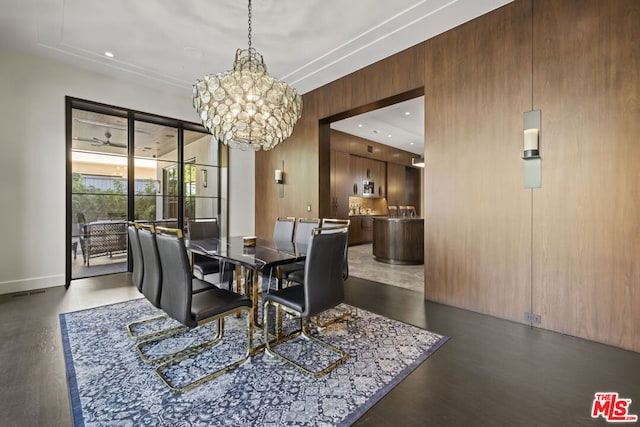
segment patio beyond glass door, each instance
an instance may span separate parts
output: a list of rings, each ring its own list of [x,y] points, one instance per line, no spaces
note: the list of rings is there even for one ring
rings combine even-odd
[[[178,223],[179,201],[179,174],[178,167],[179,163],[178,128],[166,126],[140,121],[135,121],[134,179],[135,183],[133,218],[137,221],[145,221],[164,226],[176,227]]]
[[[201,125],[103,104],[67,97],[66,102],[67,185],[66,262],[65,286],[69,287],[73,279],[131,271],[132,261],[128,253],[127,223],[133,221],[174,228],[185,228],[191,218],[218,218],[221,235],[227,234],[228,154],[226,147],[211,137]]]
[[[126,118],[81,110],[72,109],[72,178],[71,199],[72,245],[71,273],[73,279],[127,271],[127,236],[126,232],[128,173],[127,141],[128,129]]]

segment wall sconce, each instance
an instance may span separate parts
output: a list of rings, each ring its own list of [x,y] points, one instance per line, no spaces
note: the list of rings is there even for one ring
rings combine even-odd
[[[279,187],[279,196],[280,198],[284,198],[284,161],[283,159],[280,163],[280,168],[275,170],[274,174],[274,178],[275,182]]]
[[[539,142],[541,115],[539,110],[535,110],[524,113],[524,150],[523,159],[539,158]]]
[[[208,174],[206,169],[203,169],[202,172],[202,186],[205,188],[207,188],[208,184]]]
[[[523,154],[524,188],[532,189],[541,187],[541,161],[539,147],[541,124],[541,110],[532,110],[524,113],[524,120],[523,133],[524,141]]]
[[[421,157],[419,158],[412,158],[412,165],[415,167],[425,168],[425,163],[423,158]]]
[[[524,159],[539,157],[539,131],[536,127],[531,129],[524,129]]]
[[[275,172],[275,183],[278,184],[283,184],[283,171],[279,169],[276,169]]]

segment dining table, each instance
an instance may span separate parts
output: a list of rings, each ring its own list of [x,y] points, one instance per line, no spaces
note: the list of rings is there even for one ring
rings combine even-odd
[[[244,278],[246,296],[251,298],[253,304],[252,313],[254,326],[262,325],[258,318],[259,286],[259,277],[261,273],[269,276],[274,269],[281,265],[303,261],[306,257],[307,245],[288,241],[281,241],[256,237],[254,245],[246,245],[245,236],[225,237],[188,240],[187,247],[191,254],[195,253],[216,259],[223,263],[229,263],[236,265],[236,281],[238,288],[241,283],[241,278]],[[280,328],[276,328],[276,336],[280,335]],[[281,315],[278,315],[278,324],[281,324]]]

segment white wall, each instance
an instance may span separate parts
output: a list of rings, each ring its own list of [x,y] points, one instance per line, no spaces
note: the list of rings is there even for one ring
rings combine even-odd
[[[229,236],[240,236],[255,235],[255,152],[251,151],[243,151],[236,149],[229,149],[229,162],[230,166],[229,175]]]
[[[191,105],[189,90],[184,97],[138,85],[19,52],[0,47],[0,171],[0,223],[2,227],[0,243],[0,294],[63,285],[65,268],[65,95],[189,121],[197,122],[198,118]],[[241,153],[236,156],[234,151],[230,156],[230,204],[231,230],[243,234],[254,234],[254,153]]]

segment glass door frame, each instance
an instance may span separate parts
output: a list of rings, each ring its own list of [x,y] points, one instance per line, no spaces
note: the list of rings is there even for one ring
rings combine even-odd
[[[127,157],[129,166],[127,172],[127,220],[132,221],[134,216],[135,172],[134,164],[135,158],[135,121],[142,121],[176,128],[178,136],[177,147],[178,198],[177,221],[179,229],[184,227],[184,178],[183,174],[184,162],[184,130],[199,132],[206,134],[210,133],[202,125],[148,113],[66,96],[65,101],[65,122],[66,156],[65,179],[66,183],[65,196],[66,205],[65,250],[65,288],[69,289],[72,279],[72,231],[73,226],[72,209],[72,173],[73,169],[72,158],[72,110],[77,109],[120,117],[127,119],[127,130],[128,134],[127,143]],[[128,253],[127,269],[131,272],[131,254]],[[228,232],[228,220],[223,225]],[[218,204],[219,216],[222,204]],[[218,147],[219,155],[221,148],[219,143]],[[228,213],[228,196],[226,209]],[[228,174],[228,166],[224,172]],[[224,181],[228,183],[228,175]],[[222,174],[222,167],[218,172]]]

